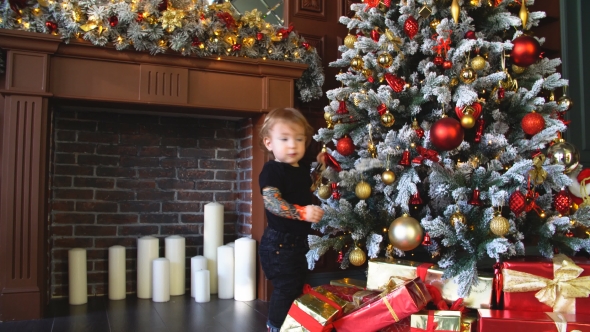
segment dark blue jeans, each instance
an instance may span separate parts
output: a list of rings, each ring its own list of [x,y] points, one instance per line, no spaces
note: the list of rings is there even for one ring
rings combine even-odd
[[[280,328],[287,315],[290,307],[294,300],[302,294],[303,287],[308,269],[307,266],[306,254],[308,250],[307,236],[279,232],[267,227],[262,237],[259,249],[260,262],[267,279],[271,280],[273,287],[273,291],[271,295],[268,318],[268,322],[271,327]]]

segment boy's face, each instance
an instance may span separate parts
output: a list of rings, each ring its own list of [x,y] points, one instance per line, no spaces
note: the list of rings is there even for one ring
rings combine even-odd
[[[264,138],[264,144],[267,149],[273,153],[275,160],[281,162],[289,164],[298,168],[298,162],[304,155],[306,142],[305,129],[300,125],[282,121],[278,121],[271,129],[268,136]]]

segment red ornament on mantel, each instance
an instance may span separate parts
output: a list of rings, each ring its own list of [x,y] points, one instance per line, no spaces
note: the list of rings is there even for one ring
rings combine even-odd
[[[399,93],[403,90],[406,83],[402,78],[397,77],[397,76],[390,73],[386,73],[385,72],[384,77],[388,84],[395,92]]]
[[[515,65],[522,67],[527,67],[535,63],[539,58],[541,54],[541,47],[538,41],[534,37],[523,35],[511,41],[514,45],[510,55],[510,57]]]
[[[112,28],[113,27],[117,26],[119,21],[117,16],[111,16],[110,18],[109,16],[108,22],[109,20],[109,24]]]
[[[525,195],[521,192],[519,188],[517,188],[511,195],[509,199],[509,207],[512,212],[517,216],[518,216],[523,212],[525,211],[526,203],[526,199]]]
[[[234,44],[233,46],[232,44],[232,49],[234,52],[237,51],[241,50],[241,46],[243,45],[239,44]]]
[[[162,0],[162,1],[158,6],[158,10],[161,12],[165,11],[166,9],[167,11],[168,4],[168,0]]]
[[[137,22],[142,22],[144,17],[143,18],[143,13],[139,12],[141,13],[137,13],[136,23]]]
[[[352,154],[355,150],[355,148],[354,144],[352,140],[349,136],[345,136],[338,140],[337,145],[337,151],[343,156],[348,156]]]
[[[264,34],[259,32],[256,34],[256,38],[259,42],[260,41],[264,38]]]
[[[463,142],[464,136],[464,131],[459,121],[453,118],[448,117],[444,117],[435,122],[431,127],[430,132],[430,140],[436,148],[443,151],[447,151],[455,149]]]
[[[555,210],[561,214],[562,215],[568,215],[570,210],[570,207],[572,203],[572,200],[569,193],[564,189],[566,188],[562,188],[559,193],[556,194],[554,198],[554,204]]]
[[[307,50],[311,49],[310,48],[310,44],[307,42],[302,42],[302,46]]]
[[[409,38],[412,39],[417,34],[419,27],[418,21],[412,16],[409,16],[404,23],[404,28],[403,26],[404,31]]]
[[[46,21],[45,25],[51,34],[57,30],[57,23],[56,23],[52,21]]]

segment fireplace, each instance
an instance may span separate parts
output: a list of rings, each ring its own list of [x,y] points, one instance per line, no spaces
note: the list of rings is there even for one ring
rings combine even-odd
[[[109,246],[119,244],[127,248],[127,292],[135,291],[136,238],[145,235],[155,235],[163,239],[166,235],[177,234],[187,237],[187,257],[202,253],[202,206],[209,201],[218,201],[225,206],[225,240],[230,241],[239,236],[248,235],[259,241],[265,225],[263,204],[259,195],[251,195],[259,189],[256,177],[268,156],[253,144],[258,139],[256,129],[271,108],[293,106],[294,82],[306,67],[301,64],[240,58],[203,59],[171,55],[150,56],[143,53],[117,51],[111,48],[98,48],[84,42],[62,43],[59,37],[18,31],[1,30],[0,46],[6,54],[6,74],[1,79],[2,146],[0,172],[0,321],[41,318],[47,298],[67,295],[67,249],[80,246],[88,250],[88,279],[90,296],[107,293],[107,254]],[[258,298],[267,299],[268,286],[263,275],[258,273]]]

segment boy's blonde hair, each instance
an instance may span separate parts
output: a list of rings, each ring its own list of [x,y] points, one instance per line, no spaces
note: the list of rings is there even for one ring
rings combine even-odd
[[[260,139],[259,144],[262,149],[266,150],[264,143],[264,138],[270,136],[270,132],[273,126],[278,122],[283,121],[289,123],[293,123],[299,125],[304,128],[306,139],[306,148],[311,142],[314,130],[300,111],[296,109],[292,108],[277,108],[268,113],[260,130]]]

